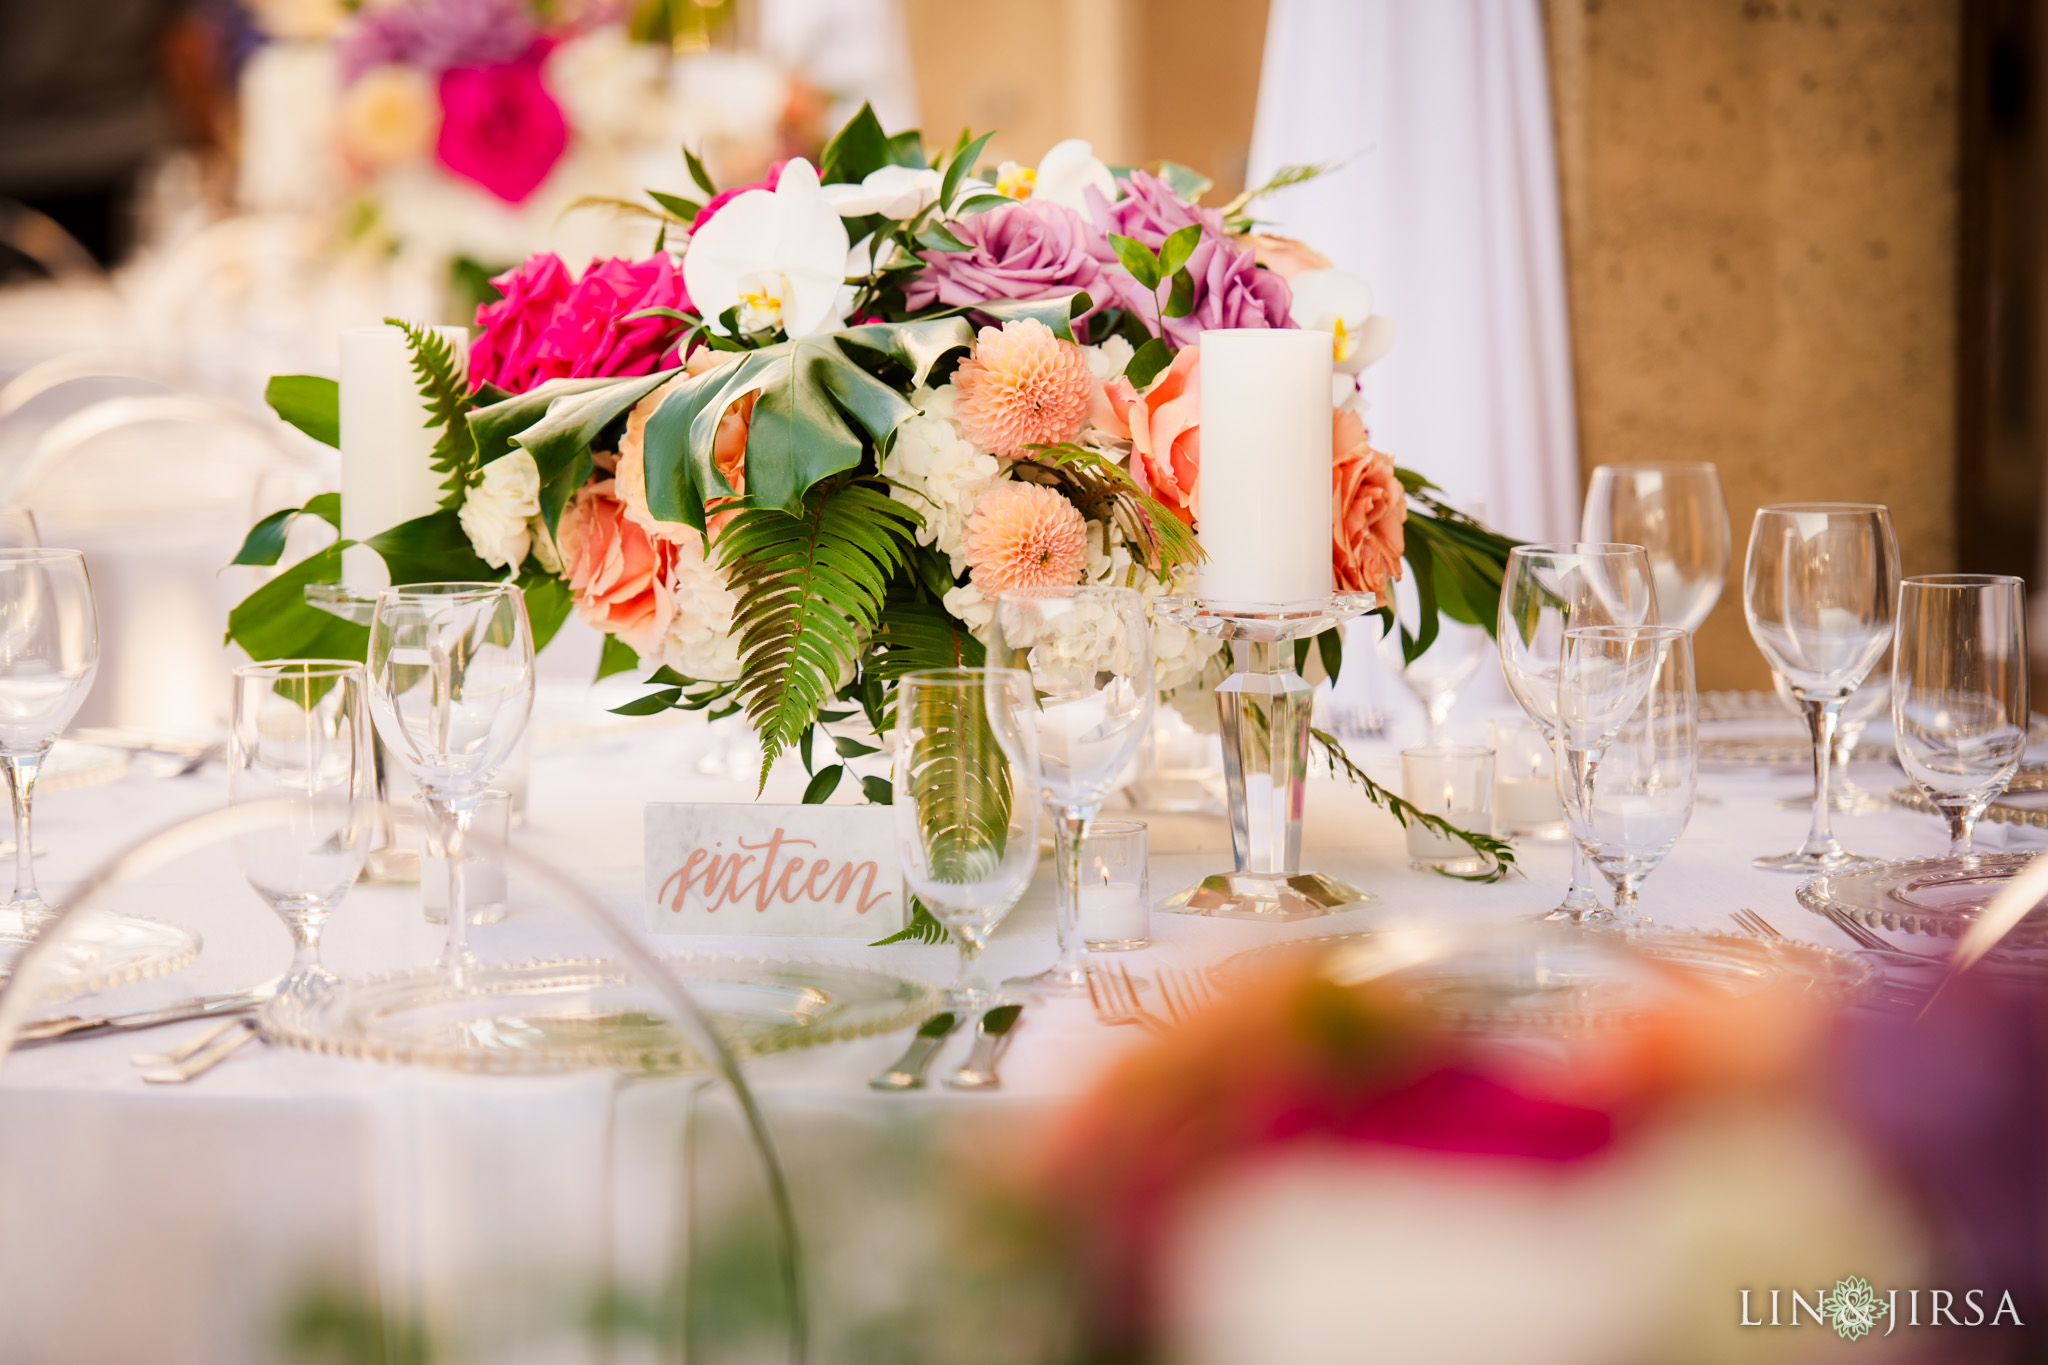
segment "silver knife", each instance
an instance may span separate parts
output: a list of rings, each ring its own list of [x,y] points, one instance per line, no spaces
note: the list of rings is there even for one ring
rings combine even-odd
[[[944,1083],[950,1088],[976,1090],[1000,1088],[996,1070],[997,1060],[1008,1040],[1022,1010],[1022,1005],[1013,1003],[994,1007],[982,1015],[977,1027],[975,1040],[968,1059],[962,1066],[945,1076]]]
[[[958,1024],[955,1013],[947,1011],[933,1015],[922,1024],[903,1055],[894,1065],[871,1078],[869,1084],[873,1089],[889,1091],[922,1088],[925,1084],[924,1074],[933,1057]]]
[[[24,1026],[16,1043],[30,1044],[117,1031],[132,1031],[199,1018],[220,1017],[249,1012],[269,997],[268,990],[243,990],[215,995],[188,998],[154,1008],[101,1016],[64,1016],[36,1021]]]

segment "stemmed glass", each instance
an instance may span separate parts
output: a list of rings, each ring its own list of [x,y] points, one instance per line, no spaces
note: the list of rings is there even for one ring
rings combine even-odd
[[[2015,576],[1959,575],[1912,576],[1901,583],[1891,689],[1896,749],[1902,766],[1949,822],[1952,858],[1971,854],[1974,826],[1990,801],[2006,788],[2025,753],[2030,716],[2024,581]]]
[[[1806,873],[1830,871],[1868,860],[1844,849],[1831,830],[1830,776],[1833,745],[1842,709],[1891,642],[1899,557],[1887,509],[1876,504],[1812,503],[1763,507],[1756,513],[1745,566],[1745,612],[1753,639],[1806,713],[1813,740],[1815,780],[1812,824],[1806,841],[1796,852],[1753,859],[1760,868]]]
[[[1563,795],[1574,839],[1613,888],[1616,909],[1627,922],[1646,922],[1636,912],[1639,883],[1656,868],[1688,824],[1695,804],[1698,757],[1697,698],[1689,631],[1677,626],[1584,627],[1565,632],[1559,679],[1559,716],[1569,771]]]
[[[912,892],[951,933],[961,953],[959,972],[946,994],[949,1007],[967,1012],[992,1003],[995,993],[976,971],[975,962],[986,940],[1028,886],[1037,864],[1040,801],[1035,729],[1029,722],[1036,708],[1028,675],[1008,669],[958,669],[911,672],[897,686],[893,804],[901,870]]]
[[[1009,983],[1052,993],[1085,990],[1084,946],[1078,926],[1079,865],[1085,829],[1136,752],[1151,723],[1154,700],[1150,629],[1142,598],[1134,589],[1107,587],[1070,587],[1020,590],[998,594],[986,652],[989,665],[1020,670],[1030,679],[1034,704],[1025,725],[1035,731],[1040,794],[1055,822],[1058,893],[1057,913],[1058,959],[1046,972]]]
[[[1581,542],[1515,546],[1505,567],[1496,636],[1508,689],[1558,754],[1556,769],[1561,786],[1568,769],[1558,715],[1559,677],[1565,630],[1576,626],[1652,624],[1659,618],[1649,558],[1641,545]],[[1572,882],[1562,903],[1545,918],[1579,920],[1606,913],[1594,891],[1583,847],[1574,841]]]
[[[530,716],[534,687],[534,650],[522,593],[512,583],[446,583],[387,588],[378,592],[370,630],[367,666],[371,709],[379,737],[417,783],[433,818],[440,824],[449,875],[448,940],[440,964],[460,982],[476,959],[467,942],[467,895],[463,843],[479,798],[514,750]]]
[[[1696,631],[1712,611],[1724,587],[1731,551],[1731,533],[1724,495],[1716,466],[1708,462],[1676,462],[1598,466],[1591,475],[1582,514],[1582,535],[1586,541],[1643,545],[1649,556],[1661,622]]]
[[[235,670],[228,760],[230,805],[265,802],[281,808],[274,824],[236,838],[235,853],[246,878],[290,929],[294,945],[293,964],[276,989],[303,993],[329,985],[337,979],[320,961],[319,937],[324,924],[363,868],[374,827],[373,725],[369,710],[365,666],[344,661],[292,660],[245,665]]]
[[[1862,736],[1872,722],[1890,711],[1891,668],[1889,659],[1881,656],[1863,682],[1845,703],[1838,721],[1831,759],[1830,804],[1835,813],[1872,814],[1891,809],[1891,802],[1884,797],[1870,792],[1853,781],[1847,769]],[[1787,708],[1798,714],[1802,709],[1781,674],[1773,669],[1773,688]],[[1809,809],[1812,798],[1810,794],[1779,799],[1776,804],[1783,809]]]
[[[42,762],[91,689],[98,663],[96,608],[82,552],[68,549],[0,548],[0,763],[4,763],[13,803],[16,849],[16,880],[12,897],[0,910],[0,941],[27,943],[56,913],[37,890],[30,825],[33,791]]]
[[[1441,622],[1438,636],[1429,650],[1411,663],[1401,663],[1399,630],[1389,630],[1384,639],[1391,644],[1392,656],[1405,684],[1424,706],[1426,744],[1437,744],[1462,687],[1477,672],[1489,643],[1483,630],[1444,618]]]

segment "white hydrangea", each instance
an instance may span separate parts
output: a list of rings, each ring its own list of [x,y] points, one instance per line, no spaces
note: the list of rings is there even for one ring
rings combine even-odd
[[[468,490],[458,514],[461,525],[477,554],[493,568],[516,567],[524,562],[533,541],[528,521],[539,514],[540,477],[532,455],[523,449],[516,449],[483,467],[481,481]]]
[[[1111,379],[1123,374],[1134,357],[1135,350],[1123,336],[1113,335],[1101,344],[1085,346],[1081,349],[1092,375],[1098,383],[1106,383]]]
[[[982,496],[1001,479],[1002,465],[996,457],[977,451],[952,419],[954,392],[950,384],[937,390],[918,390],[911,400],[921,411],[902,425],[880,471],[903,487],[891,487],[891,497],[916,510],[924,520],[917,539],[947,555],[955,576],[967,568],[960,547],[967,520]]]
[[[995,615],[995,603],[989,599],[970,581],[947,592],[941,599],[943,607],[951,616],[965,624],[976,639],[986,644],[990,625]]]
[[[676,539],[676,559],[670,582],[676,612],[661,645],[661,661],[685,677],[707,681],[730,681],[740,676],[739,641],[731,630],[738,596],[729,589],[723,572],[706,557],[703,539],[694,533]]]
[[[1156,597],[1191,592],[1198,572],[1190,567],[1178,572],[1171,583],[1163,584],[1151,573],[1137,567],[1117,528],[1112,524],[1109,535],[1111,549],[1104,555],[1100,530],[1091,526],[1087,583],[1108,586],[1132,586],[1146,602],[1152,625],[1152,644],[1155,681],[1158,691],[1167,692],[1196,680],[1223,646],[1223,641],[1170,622],[1151,609]]]

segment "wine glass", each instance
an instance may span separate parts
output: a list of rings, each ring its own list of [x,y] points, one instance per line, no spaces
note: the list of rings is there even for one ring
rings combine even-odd
[[[1030,678],[1034,703],[1026,725],[1035,731],[1040,794],[1056,822],[1058,960],[1046,972],[1010,983],[1056,993],[1086,989],[1077,901],[1081,846],[1087,827],[1138,748],[1151,723],[1154,698],[1150,629],[1142,598],[1134,589],[1107,587],[1068,587],[1019,590],[998,594],[986,659],[991,666],[1019,669]]]
[[[1561,785],[1567,769],[1558,712],[1558,683],[1565,631],[1572,626],[1653,624],[1659,615],[1648,554],[1640,545],[1580,542],[1523,545],[1512,549],[1504,573],[1496,635],[1503,670],[1510,692],[1558,753],[1556,770]],[[1578,920],[1603,913],[1582,846],[1574,842],[1572,881],[1563,902],[1545,918]]]
[[[1872,814],[1892,809],[1890,800],[1863,788],[1850,777],[1848,766],[1868,725],[1890,711],[1891,666],[1888,654],[1881,657],[1852,696],[1847,700],[1839,718],[1831,757],[1830,804],[1835,813]],[[1789,711],[1799,715],[1802,709],[1782,676],[1774,669],[1772,673],[1774,690]],[[1783,809],[1809,809],[1813,797],[1809,794],[1779,799],[1776,804]]]
[[[1812,824],[1806,842],[1793,853],[1755,858],[1755,867],[1804,873],[1834,870],[1868,860],[1846,850],[1832,834],[1830,792],[1832,749],[1841,711],[1891,641],[1899,557],[1887,509],[1877,504],[1813,503],[1763,507],[1756,513],[1745,566],[1745,613],[1753,639],[1804,709],[1813,738],[1815,781]]]
[[[377,594],[368,644],[369,698],[377,734],[418,785],[431,815],[440,825],[449,874],[448,939],[440,964],[460,981],[476,960],[467,943],[467,899],[462,844],[480,797],[515,748],[530,715],[534,689],[534,650],[522,593],[513,583],[445,583],[386,588]]]
[[[986,1008],[995,994],[974,968],[986,940],[1027,887],[1037,865],[1040,799],[1031,680],[1017,670],[965,668],[908,673],[897,687],[893,802],[901,871],[912,892],[951,933],[961,953],[959,972],[946,994],[948,1007],[964,1011]]]
[[[38,526],[32,510],[27,507],[0,507],[0,548],[39,548],[42,544]]]
[[[1960,574],[1907,577],[1900,586],[1891,692],[1896,749],[1902,766],[1950,823],[1951,857],[1966,857],[1972,852],[1973,828],[1989,801],[2006,788],[2025,753],[2030,715],[2024,581],[2016,577]]]
[[[30,825],[33,790],[44,759],[91,689],[98,663],[96,607],[82,552],[70,549],[0,548],[0,760],[5,766],[14,808],[16,877],[13,895],[0,910],[0,941],[28,942],[56,913],[37,890]]]
[[[294,943],[292,966],[276,988],[285,992],[316,990],[338,979],[320,961],[319,937],[325,922],[362,870],[374,827],[373,723],[368,708],[366,671],[362,664],[327,660],[289,660],[245,665],[234,670],[231,728],[227,750],[230,805],[266,802],[280,809],[273,824],[236,838],[235,852],[246,879],[287,925]]]
[[[1559,720],[1568,767],[1564,801],[1574,837],[1592,864],[1612,885],[1617,912],[1629,922],[1645,922],[1636,909],[1639,884],[1658,866],[1688,824],[1695,802],[1698,755],[1697,697],[1689,631],[1679,626],[1573,628],[1565,633],[1559,677]]]
[[[1723,590],[1731,553],[1731,533],[1724,495],[1716,466],[1708,461],[1602,465],[1593,470],[1582,512],[1582,537],[1589,542],[1615,542],[1643,545],[1649,557],[1662,622],[1696,631],[1709,615]]]

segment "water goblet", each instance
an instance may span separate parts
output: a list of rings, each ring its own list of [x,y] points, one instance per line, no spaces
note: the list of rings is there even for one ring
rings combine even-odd
[[[1572,626],[1651,624],[1659,619],[1650,562],[1641,545],[1580,542],[1524,545],[1512,549],[1504,574],[1497,632],[1498,648],[1506,681],[1517,702],[1559,754],[1555,767],[1561,784],[1567,770],[1558,715],[1558,681],[1565,631]],[[1576,920],[1603,913],[1582,845],[1574,841],[1572,882],[1562,903],[1544,918]]]
[[[1851,778],[1848,766],[1868,725],[1890,711],[1891,667],[1889,657],[1883,655],[1845,704],[1838,720],[1830,763],[1830,805],[1835,813],[1872,814],[1890,810],[1893,804],[1886,797],[1866,790]],[[1782,675],[1773,669],[1773,689],[1789,711],[1799,715],[1802,709]],[[1776,804],[1783,809],[1811,809],[1811,793],[1779,799]]]
[[[0,763],[5,766],[14,812],[16,877],[13,895],[0,910],[0,942],[27,943],[56,913],[37,890],[31,829],[32,798],[41,764],[90,691],[97,670],[98,652],[95,602],[82,552],[70,549],[0,548]]]
[[[1087,986],[1078,916],[1079,865],[1086,828],[1133,757],[1151,724],[1154,699],[1150,628],[1142,598],[1134,589],[1107,587],[1066,587],[1019,590],[998,594],[987,649],[988,665],[1020,670],[1029,678],[1034,704],[1025,722],[1034,732],[1041,797],[1055,822],[1058,959],[1046,972],[1010,983],[1046,992],[1080,992]]]
[[[338,980],[321,962],[319,940],[324,924],[364,867],[374,827],[374,732],[368,704],[365,666],[347,661],[286,659],[235,668],[227,760],[230,805],[266,802],[278,812],[261,830],[236,837],[235,854],[247,880],[286,924],[294,943],[292,966],[276,987],[281,992],[315,991]]]
[[[38,548],[42,546],[39,528],[32,509],[24,506],[0,508],[0,548]]]
[[[1896,750],[1903,768],[1949,822],[1953,858],[1971,855],[1974,826],[1990,801],[2006,788],[2026,751],[2030,716],[2024,581],[2016,577],[1958,574],[1910,577],[1901,583],[1891,689]]]
[[[377,593],[368,645],[369,700],[378,736],[418,785],[432,817],[440,824],[449,873],[448,940],[440,964],[460,983],[477,960],[467,942],[467,897],[462,844],[477,804],[515,748],[529,718],[534,693],[534,650],[522,593],[513,583],[442,583],[386,588]]]
[[[1745,565],[1744,610],[1753,639],[1804,710],[1812,737],[1815,779],[1812,822],[1806,842],[1792,853],[1755,858],[1755,867],[1802,873],[1830,871],[1869,860],[1846,850],[1832,834],[1830,784],[1834,742],[1843,708],[1883,653],[1892,637],[1899,557],[1887,509],[1875,504],[1811,503],[1760,507],[1754,521]]]
[[[1626,923],[1648,922],[1637,911],[1639,884],[1658,866],[1688,824],[1695,803],[1698,755],[1697,699],[1689,631],[1673,626],[1575,628],[1565,633],[1559,680],[1559,712],[1568,768],[1564,800],[1573,835],[1591,863],[1612,885],[1617,915]]]
[[[1709,462],[1652,463],[1597,466],[1590,479],[1582,514],[1582,535],[1585,541],[1643,545],[1649,558],[1661,622],[1696,631],[1709,615],[1723,590],[1731,553],[1731,531],[1717,466]]]
[[[913,894],[950,932],[961,954],[958,975],[946,992],[947,1007],[960,1011],[980,1010],[995,1001],[995,992],[976,972],[975,962],[986,940],[1027,888],[1037,864],[1040,797],[1030,678],[1016,670],[963,668],[908,673],[898,682],[892,807],[903,875]]]

